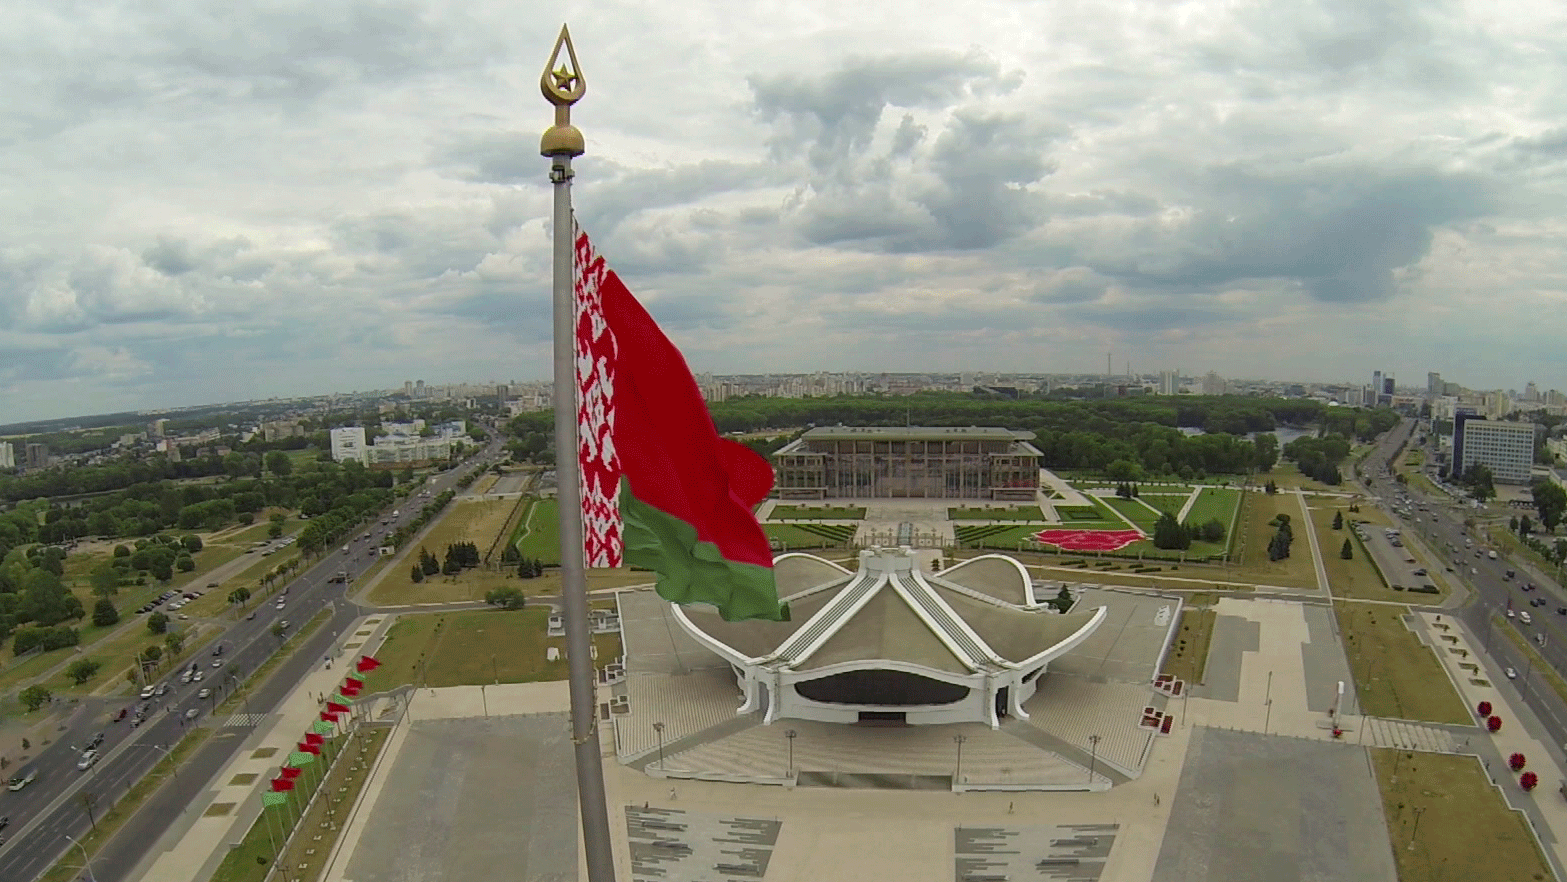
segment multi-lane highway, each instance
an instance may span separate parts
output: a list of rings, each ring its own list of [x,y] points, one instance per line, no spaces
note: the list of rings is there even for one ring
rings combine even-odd
[[[109,723],[111,711],[140,703],[134,696],[108,705],[83,703],[54,742],[14,774],[37,770],[37,778],[21,792],[0,791],[0,814],[10,818],[9,837],[0,847],[0,881],[13,882],[35,879],[73,847],[67,837],[79,837],[90,829],[93,819],[126,793],[193,726],[217,726],[213,736],[179,765],[176,774],[100,852],[91,865],[96,882],[126,880],[147,850],[239,748],[260,718],[277,706],[303,674],[323,661],[336,636],[363,612],[344,596],[355,578],[375,562],[368,549],[414,518],[427,499],[415,496],[399,504],[398,516],[381,525],[378,519],[337,544],[277,594],[256,606],[254,616],[241,619],[161,681],[166,694],[149,700],[151,711],[140,728],[131,728],[130,719]],[[220,721],[206,719],[217,703],[276,651],[281,642],[271,631],[276,623],[287,620],[294,631],[324,608],[332,609],[331,619],[264,683],[251,690],[235,716]],[[492,441],[461,466],[438,476],[426,486],[431,498],[453,487],[462,474],[491,464],[500,452],[499,441]],[[77,769],[83,747],[99,731],[105,733],[96,764],[85,770]],[[205,675],[200,682],[181,683],[179,676],[193,664]],[[331,581],[342,570],[351,576],[348,585]],[[197,698],[203,687],[212,690],[208,699]],[[282,609],[276,602],[287,593]],[[221,656],[211,654],[221,644]]]
[[[1467,527],[1464,522],[1482,514],[1462,501],[1446,495],[1427,497],[1411,485],[1397,483],[1388,462],[1396,450],[1411,437],[1415,422],[1408,420],[1385,436],[1374,453],[1366,458],[1363,469],[1369,490],[1383,501],[1407,536],[1414,534],[1436,557],[1428,566],[1442,568],[1450,581],[1460,581],[1474,593],[1474,600],[1456,611],[1490,653],[1496,665],[1490,674],[1501,688],[1515,688],[1548,729],[1555,744],[1567,744],[1567,707],[1506,635],[1496,631],[1499,626],[1512,629],[1529,641],[1554,670],[1567,673],[1567,615],[1558,611],[1567,607],[1567,596],[1555,580],[1524,562],[1511,560],[1501,548],[1491,548],[1481,530]],[[1511,667],[1518,677],[1509,681],[1504,671]],[[1495,627],[1492,616],[1500,617],[1505,624]],[[1488,552],[1497,551],[1495,560]]]

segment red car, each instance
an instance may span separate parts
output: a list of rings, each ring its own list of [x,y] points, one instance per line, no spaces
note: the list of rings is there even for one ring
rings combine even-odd
[[[123,720],[128,714],[128,708],[122,708],[119,712],[113,719],[114,722],[118,722]]]

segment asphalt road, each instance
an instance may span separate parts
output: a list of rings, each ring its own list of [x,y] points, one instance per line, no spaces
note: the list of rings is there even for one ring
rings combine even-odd
[[[1496,630],[1492,616],[1502,616],[1506,626],[1524,637],[1558,673],[1567,672],[1567,617],[1556,610],[1567,605],[1567,594],[1549,574],[1539,572],[1526,563],[1510,560],[1499,548],[1495,561],[1485,552],[1491,549],[1463,521],[1481,513],[1445,495],[1428,499],[1411,486],[1396,483],[1386,468],[1389,456],[1414,428],[1414,421],[1408,420],[1387,434],[1363,467],[1369,490],[1383,501],[1407,536],[1415,533],[1438,558],[1429,565],[1452,569],[1449,578],[1459,580],[1475,594],[1474,600],[1455,612],[1479,638],[1494,662],[1488,675],[1503,689],[1513,688],[1547,728],[1554,743],[1567,746],[1567,707],[1514,644]],[[1408,518],[1392,511],[1394,502],[1408,498]],[[1506,617],[1507,610],[1528,611],[1533,623],[1527,624],[1519,617]],[[1518,677],[1509,681],[1502,669],[1511,667]],[[1544,606],[1530,606],[1533,598],[1545,598]],[[1523,591],[1524,584],[1534,584],[1535,590]],[[1506,576],[1508,569],[1517,572],[1513,579]]]
[[[0,848],[0,881],[20,882],[37,878],[69,851],[77,852],[67,837],[79,837],[91,829],[89,814],[101,815],[163,757],[160,748],[171,748],[190,726],[217,726],[213,736],[181,764],[175,776],[101,850],[91,866],[96,882],[126,880],[160,835],[234,755],[254,727],[257,717],[209,720],[212,709],[228,692],[233,674],[236,682],[261,665],[281,645],[270,629],[284,619],[295,629],[328,605],[334,609],[331,619],[261,685],[251,690],[239,714],[267,715],[275,708],[313,664],[320,664],[336,636],[365,611],[345,599],[346,585],[327,582],[341,569],[356,577],[375,561],[366,551],[381,538],[415,517],[425,500],[415,498],[399,503],[399,517],[384,525],[372,519],[370,543],[349,538],[345,555],[340,544],[287,585],[286,607],[277,609],[274,598],[256,606],[254,618],[242,619],[192,657],[204,675],[202,682],[179,683],[180,669],[163,678],[168,693],[152,700],[154,709],[140,728],[107,719],[121,707],[134,707],[140,700],[84,701],[52,744],[18,771],[38,770],[37,780],[21,792],[0,791],[0,814],[10,817],[10,835]],[[428,488],[432,497],[451,487],[472,466],[487,467],[499,453],[499,442],[492,442],[460,466],[441,475]],[[105,733],[98,763],[84,771],[77,768],[83,746],[99,730]],[[214,669],[212,649],[222,644],[221,666]],[[202,687],[213,691],[207,699],[196,698]],[[186,712],[196,709],[197,717],[187,721]]]

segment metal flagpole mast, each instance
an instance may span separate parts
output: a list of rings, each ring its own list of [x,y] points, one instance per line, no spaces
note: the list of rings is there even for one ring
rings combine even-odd
[[[613,882],[615,875],[601,757],[587,607],[577,423],[576,325],[574,303],[574,224],[571,202],[572,158],[586,152],[584,136],[570,122],[570,108],[585,94],[585,84],[567,28],[563,26],[540,82],[542,94],[555,108],[555,124],[541,136],[541,155],[550,158],[550,179],[553,189],[553,391],[562,604],[569,670],[572,735],[588,882]]]

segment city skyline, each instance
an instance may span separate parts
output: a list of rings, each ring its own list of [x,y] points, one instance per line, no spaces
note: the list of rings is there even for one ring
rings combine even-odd
[[[1358,383],[1381,367],[1415,388],[1429,370],[1479,389],[1567,388],[1554,352],[1565,262],[1554,247],[1564,186],[1559,101],[1564,12],[1551,3],[1510,4],[1504,16],[1422,6],[1376,11],[1336,2],[1234,11],[1219,3],[1091,12],[995,2],[929,11],[898,3],[746,8],[689,0],[659,9],[612,3],[566,8],[590,91],[575,114],[589,145],[578,165],[576,203],[583,226],[700,373],[1098,373],[1107,351],[1136,370]],[[0,206],[0,423],[381,387],[401,376],[544,377],[548,371],[548,190],[537,138],[550,121],[536,79],[558,24],[508,4],[303,5],[283,15],[172,2],[153,10],[108,7],[86,19],[39,0],[24,3],[4,36],[0,153],[9,195]]]

